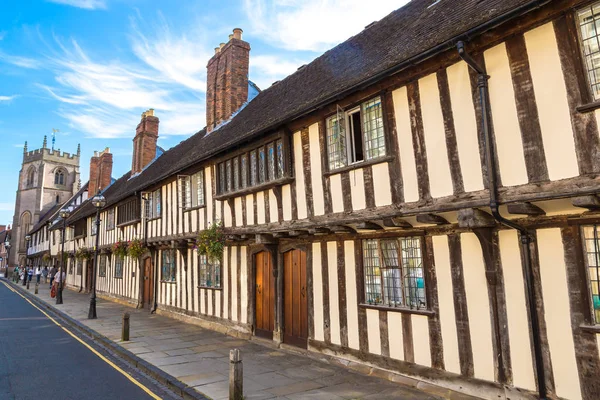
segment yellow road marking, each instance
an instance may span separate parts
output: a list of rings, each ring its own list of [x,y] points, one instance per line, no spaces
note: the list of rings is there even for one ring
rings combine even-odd
[[[78,341],[106,363],[115,369],[136,385],[146,392],[150,396],[154,399],[159,400],[163,400],[155,394],[149,389],[126,372],[105,357],[70,331],[41,309],[20,293],[11,288],[7,283],[3,282],[2,283],[15,293],[19,295],[53,322]]]

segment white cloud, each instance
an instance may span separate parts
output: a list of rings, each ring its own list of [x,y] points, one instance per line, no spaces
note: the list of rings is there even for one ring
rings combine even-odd
[[[0,203],[0,211],[13,211],[14,209],[14,204],[10,203]]]
[[[367,25],[374,21],[378,20],[405,4],[409,0],[377,0],[366,6],[365,0],[244,0],[246,13],[253,26],[254,31],[276,46],[291,50],[324,51],[358,33]]]
[[[90,10],[99,9],[106,9],[106,2],[103,0],[47,0],[53,3],[67,5]]]
[[[0,51],[0,60],[10,64],[24,68],[31,69],[37,69],[40,67],[40,63],[36,60],[31,58],[19,56],[9,55],[4,53]]]
[[[282,79],[297,71],[300,66],[308,63],[309,62],[298,59],[287,59],[282,56],[270,55],[256,55],[251,57],[250,58],[250,79],[254,82],[263,90],[270,86],[274,82]]]
[[[0,31],[0,41],[4,39],[6,36],[7,32],[5,31]]]
[[[12,95],[14,96],[4,96],[0,95],[0,102],[8,102],[12,100],[18,96]]]

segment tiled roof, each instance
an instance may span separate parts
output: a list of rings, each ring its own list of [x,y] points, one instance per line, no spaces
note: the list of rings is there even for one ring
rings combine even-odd
[[[228,123],[207,135],[204,129],[167,151],[139,175],[130,180],[120,178],[106,194],[107,205],[111,205],[162,180],[234,146],[239,145],[260,135],[277,129],[286,123],[307,114],[316,108],[335,101],[337,95],[342,97],[366,82],[373,83],[374,78],[383,78],[408,61],[418,62],[417,58],[434,50],[441,51],[448,48],[467,32],[481,28],[503,16],[511,17],[543,3],[545,1],[517,0],[412,0],[408,4],[369,26],[360,33],[328,51],[298,71],[261,92]],[[77,218],[90,215],[93,211],[89,207],[81,208]]]

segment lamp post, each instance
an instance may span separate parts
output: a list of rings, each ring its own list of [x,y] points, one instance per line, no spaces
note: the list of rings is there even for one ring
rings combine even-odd
[[[28,255],[30,240],[31,242],[31,238],[30,234],[25,236],[26,245],[25,266],[24,277],[23,286],[27,286],[29,279],[28,271],[29,267],[29,253]]]
[[[96,209],[96,218],[95,222],[96,226],[96,232],[94,258],[94,262],[92,270],[92,285],[90,297],[90,306],[89,308],[88,319],[97,319],[96,306],[96,272],[98,261],[99,244],[100,228],[100,212],[102,208],[106,205],[106,199],[99,193],[93,197],[91,201]]]
[[[61,264],[59,272],[58,271],[59,277],[59,283],[57,288],[56,299],[56,304],[63,304],[63,299],[62,295],[64,284],[64,278],[66,277],[66,273],[63,277],[63,272],[65,260],[65,254],[64,250],[66,239],[66,223],[67,219],[70,215],[70,209],[65,208],[60,211],[59,215],[63,219],[62,236]]]

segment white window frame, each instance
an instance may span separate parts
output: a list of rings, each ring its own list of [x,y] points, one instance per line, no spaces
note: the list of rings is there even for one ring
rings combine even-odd
[[[115,227],[115,208],[112,208],[108,210],[106,215],[106,230],[113,230]]]
[[[201,170],[192,175],[178,175],[178,186],[180,203],[180,207],[186,210],[205,206],[205,187],[204,170]]]
[[[145,208],[144,213],[146,219],[154,219],[161,218],[162,214],[161,215],[162,205],[162,193],[160,188],[152,192],[148,192],[144,194],[146,199],[144,203]]]

